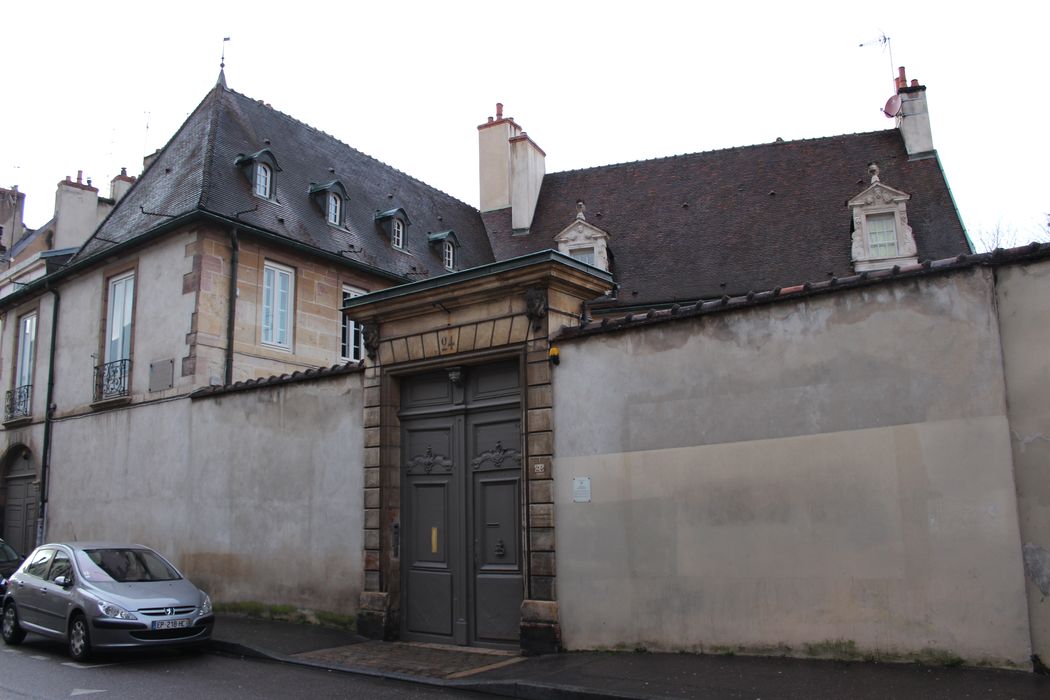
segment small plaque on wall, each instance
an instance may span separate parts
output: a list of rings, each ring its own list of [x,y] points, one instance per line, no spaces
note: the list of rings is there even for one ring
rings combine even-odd
[[[573,482],[573,502],[580,503],[584,503],[591,502],[591,479],[588,475],[581,477],[574,477]]]
[[[158,362],[150,363],[149,388],[149,392],[157,392],[173,388],[173,360],[163,360]]]

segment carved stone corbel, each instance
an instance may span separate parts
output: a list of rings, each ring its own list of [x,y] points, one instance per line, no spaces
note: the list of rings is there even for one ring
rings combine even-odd
[[[525,293],[526,309],[525,314],[530,321],[534,332],[538,332],[542,329],[543,323],[543,319],[546,318],[548,310],[547,297],[544,289],[538,288],[530,288]]]
[[[377,323],[373,322],[367,322],[362,324],[362,332],[363,342],[368,358],[374,362],[378,356],[379,338],[379,328]]]

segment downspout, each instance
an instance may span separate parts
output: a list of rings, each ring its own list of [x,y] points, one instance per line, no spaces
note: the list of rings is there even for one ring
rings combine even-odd
[[[38,517],[37,546],[46,541],[46,531],[51,445],[51,438],[53,427],[53,405],[55,366],[60,298],[58,290],[49,286],[47,288],[53,296],[53,302],[48,367],[48,374],[44,423],[44,429],[41,462],[40,499],[40,511]]]
[[[236,309],[239,255],[238,228],[234,227],[230,229],[231,252],[231,271],[228,298],[227,343],[226,351],[224,385],[231,385],[233,381],[233,365]]]

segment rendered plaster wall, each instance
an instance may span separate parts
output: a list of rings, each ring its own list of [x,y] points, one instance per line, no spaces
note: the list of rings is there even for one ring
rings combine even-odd
[[[189,263],[184,254],[185,245],[196,235],[192,230],[161,238],[157,243],[106,266],[95,269],[62,285],[60,315],[55,374],[55,402],[59,416],[83,412],[94,399],[94,367],[104,362],[103,338],[106,332],[108,283],[111,278],[129,271],[135,273],[130,379],[129,391],[132,399],[138,401],[170,397],[191,388],[191,378],[183,378],[179,370],[181,357],[187,353],[187,335],[190,331],[194,310],[193,293],[183,293],[183,276]],[[173,361],[173,388],[150,393],[150,364]],[[42,346],[37,358],[46,372],[46,346]]]
[[[997,297],[1002,338],[1013,455],[1018,496],[1021,536],[1025,561],[1033,652],[1039,656],[1044,664],[1050,662],[1050,400],[1050,302],[1050,261],[998,267]]]
[[[644,646],[653,649],[748,649],[807,654],[853,642],[857,649],[907,657],[930,648],[976,661],[1026,665],[1031,651],[992,272],[982,269],[843,292],[565,342],[553,376],[555,421],[566,427],[555,432],[555,511],[558,560],[558,594],[564,643],[570,648]],[[591,477],[592,502],[573,502],[575,477]]]
[[[353,614],[362,588],[363,468],[362,392],[360,375],[354,374],[193,400],[184,399],[138,406],[62,420],[55,425],[48,538],[59,539],[132,541],[153,546],[168,556],[219,603],[253,601]]]

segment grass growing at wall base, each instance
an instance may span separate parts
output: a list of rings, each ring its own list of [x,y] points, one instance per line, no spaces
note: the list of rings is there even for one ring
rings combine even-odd
[[[303,609],[288,605],[273,605],[252,601],[231,602],[216,603],[214,608],[216,612],[305,624],[313,624],[354,631],[356,627],[356,618],[327,611]]]

